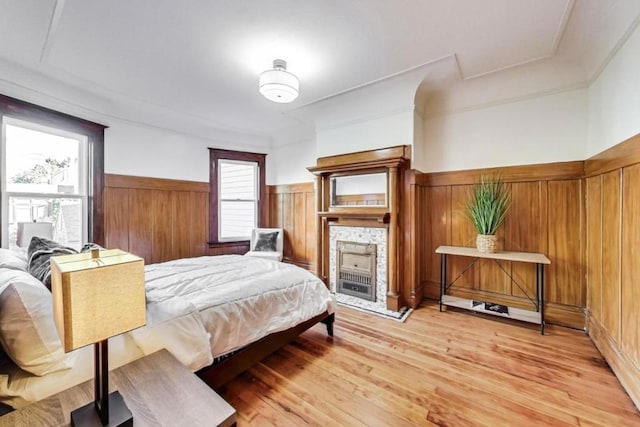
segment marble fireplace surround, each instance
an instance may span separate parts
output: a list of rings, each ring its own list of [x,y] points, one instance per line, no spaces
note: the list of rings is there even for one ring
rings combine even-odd
[[[329,279],[331,291],[335,293],[337,301],[344,304],[386,315],[395,317],[398,313],[387,309],[387,303],[386,303],[388,287],[387,282],[387,249],[388,229],[379,227],[353,226],[345,226],[329,224]],[[376,244],[376,297],[375,301],[369,301],[356,297],[336,292],[337,286],[337,241],[343,241],[370,244]]]

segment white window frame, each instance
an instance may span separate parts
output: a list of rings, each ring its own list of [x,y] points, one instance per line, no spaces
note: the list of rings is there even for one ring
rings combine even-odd
[[[88,210],[88,188],[89,180],[88,173],[89,169],[88,142],[87,136],[32,122],[18,119],[5,115],[2,120],[0,155],[0,180],[1,204],[2,248],[9,248],[9,201],[10,197],[61,199],[81,199],[82,241],[87,242],[89,233]],[[79,181],[77,194],[53,193],[11,192],[7,191],[6,163],[8,159],[6,153],[6,125],[10,125],[63,137],[77,140],[80,144],[79,161]]]
[[[224,163],[231,164],[236,164],[250,166],[254,168],[254,185],[253,189],[254,199],[242,199],[238,198],[234,199],[224,199],[219,196],[217,210],[218,208],[218,233],[220,242],[227,242],[243,240],[249,240],[251,236],[231,236],[223,238],[219,237],[222,233],[222,206],[224,201],[245,202],[254,202],[254,222],[253,226],[255,229],[258,225],[259,218],[260,186],[260,168],[258,163],[254,161],[233,160],[229,159],[219,158],[216,166],[217,172],[217,181],[218,195],[222,194],[221,188],[222,184],[222,169],[221,165]]]

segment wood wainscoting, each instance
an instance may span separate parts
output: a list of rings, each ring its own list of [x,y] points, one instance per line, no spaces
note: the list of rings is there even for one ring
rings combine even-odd
[[[421,304],[425,294],[425,284],[428,271],[431,267],[428,261],[430,259],[429,248],[423,238],[431,233],[428,211],[429,207],[426,198],[428,194],[422,182],[422,172],[408,169],[404,171],[404,185],[402,189],[400,218],[402,231],[400,239],[403,252],[401,284],[401,290],[404,300],[409,307],[416,308]]]
[[[209,225],[209,183],[167,179],[107,174],[105,178],[104,200],[105,222],[105,245],[109,248],[119,248],[133,253],[144,258],[146,263],[156,263],[180,258],[207,255],[242,254],[248,251],[248,243],[221,245],[211,249],[207,246]],[[281,227],[285,230],[284,260],[310,270],[315,268],[315,199],[314,182],[289,185],[267,186],[266,191],[268,211],[266,227]]]
[[[245,253],[248,249],[248,244],[209,249],[206,244],[208,237],[209,183],[142,177],[107,174],[105,178],[105,188],[103,193],[105,220],[105,245],[109,248],[119,248],[133,253],[143,258],[147,264],[194,256]]]
[[[439,289],[440,257],[434,252],[439,245],[468,246],[474,248],[476,233],[465,213],[465,205],[471,185],[482,175],[499,174],[510,187],[512,194],[511,207],[503,225],[498,232],[499,248],[506,250],[545,253],[551,261],[545,272],[546,318],[548,322],[582,329],[585,325],[586,287],[584,276],[585,241],[584,236],[584,161],[569,162],[426,174],[415,173],[414,186],[409,188],[409,204],[413,199],[416,205],[413,221],[420,236],[415,238],[422,246],[418,251],[417,259],[424,263],[414,273],[419,275],[417,289],[424,284],[424,296],[438,299]],[[528,309],[533,307],[523,291],[535,298],[535,271],[530,265],[505,262],[501,265],[512,275],[513,281],[491,260],[482,260],[465,272],[469,259],[450,257],[448,283],[460,275],[452,294],[467,298],[473,298]]]
[[[640,409],[640,309],[640,272],[637,253],[640,247],[640,135],[631,138],[585,161],[586,189],[586,210],[587,268],[586,275],[588,294],[587,303],[588,333],[636,404]]]
[[[315,270],[316,239],[315,220],[315,197],[314,182],[267,186],[267,227],[284,228],[284,261],[289,262],[311,271]]]

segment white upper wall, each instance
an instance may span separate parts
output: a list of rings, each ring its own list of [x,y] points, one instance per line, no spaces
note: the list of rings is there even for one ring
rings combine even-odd
[[[105,132],[105,173],[115,174],[209,182],[207,141],[191,139],[182,135],[138,125],[123,123],[119,123],[109,127]]]
[[[105,130],[105,173],[205,182],[209,182],[209,147],[255,152],[268,153],[266,149],[258,149],[254,146],[243,145],[222,141],[215,141],[189,136],[175,132],[139,124],[134,124],[118,121],[112,121],[111,126]],[[270,156],[267,156],[267,171],[270,167]]]
[[[639,133],[640,133],[640,31],[637,26],[626,42],[620,49],[589,89],[588,106],[588,134],[587,157],[590,157]]]
[[[267,158],[267,184],[289,184],[307,182],[313,182],[314,176],[305,168],[316,165],[315,141],[311,139],[296,143],[279,146],[271,149],[271,153]]]
[[[424,146],[418,151],[420,158],[414,158],[413,167],[423,172],[435,172],[515,165],[533,164],[584,159],[587,136],[587,89],[581,89],[514,102],[481,108],[463,112],[427,118],[424,122]]]
[[[413,118],[414,114],[413,109],[406,111],[354,123],[341,125],[316,131],[316,152],[318,157],[361,151],[400,145],[413,145],[414,138],[413,129]]]
[[[640,133],[640,31],[637,26],[630,30],[629,38],[621,40],[621,47],[608,63],[600,75],[588,88],[572,90],[463,111],[428,117],[423,122],[424,143],[422,147],[416,146],[413,167],[424,172],[448,171],[489,167],[583,160]],[[486,90],[499,83],[498,73],[485,78]]]

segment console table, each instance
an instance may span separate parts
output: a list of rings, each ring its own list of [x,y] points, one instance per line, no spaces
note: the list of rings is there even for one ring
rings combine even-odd
[[[441,255],[439,308],[441,312],[443,304],[472,310],[483,313],[535,323],[541,325],[541,334],[544,334],[545,321],[544,314],[544,264],[550,264],[550,260],[543,254],[537,253],[502,251],[497,253],[482,253],[474,248],[451,246],[439,246],[435,252]],[[507,307],[483,301],[477,301],[446,295],[447,290],[470,268],[481,258],[492,259],[501,269],[520,288],[535,307],[535,312],[512,307]],[[503,268],[499,261],[511,261],[535,264],[535,283],[536,293],[535,300],[525,292],[519,284],[515,281],[510,273]],[[469,257],[474,258],[471,262],[457,277],[447,284],[447,259],[448,255]]]

